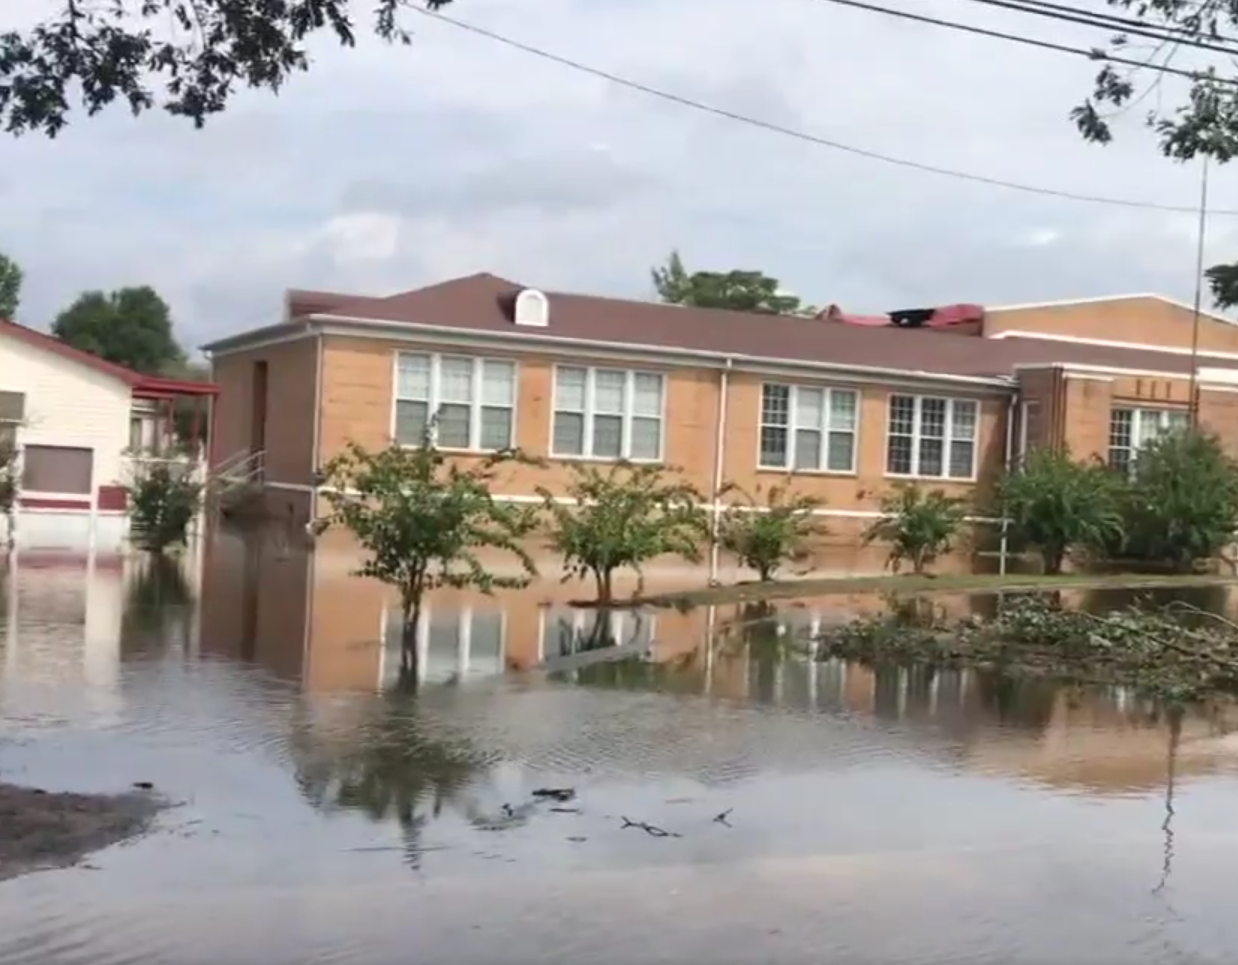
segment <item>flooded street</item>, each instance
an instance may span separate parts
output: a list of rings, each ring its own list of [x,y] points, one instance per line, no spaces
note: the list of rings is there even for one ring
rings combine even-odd
[[[420,645],[424,684],[416,698],[392,690],[399,649],[383,589],[348,576],[348,561],[227,537],[182,571],[145,572],[134,562],[20,557],[0,593],[0,780],[57,791],[120,792],[146,781],[175,802],[150,834],[89,856],[83,865],[0,882],[0,962],[10,965],[384,964],[477,961],[878,963],[1227,963],[1238,940],[1229,891],[1238,850],[1238,714],[1188,717],[1175,755],[1168,726],[1130,694],[1007,685],[979,672],[932,673],[808,662],[791,644],[825,622],[884,605],[873,597],[781,602],[773,613],[723,607],[624,615],[598,633],[594,615],[566,606],[580,589],[551,583],[490,599],[443,594],[431,603]],[[1232,613],[1238,602],[1212,587],[1206,604]],[[964,596],[942,599],[947,608],[982,608],[992,602]],[[601,642],[620,646],[608,661],[580,654]],[[571,799],[534,798],[537,789],[574,789]],[[1101,595],[1079,605],[1114,605]]]

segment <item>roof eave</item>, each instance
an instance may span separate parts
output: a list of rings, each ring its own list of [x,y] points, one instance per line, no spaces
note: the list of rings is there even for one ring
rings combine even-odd
[[[833,371],[858,375],[945,382],[955,384],[1006,388],[1015,384],[1011,376],[974,376],[906,369],[790,359],[734,353],[592,339],[582,339],[536,332],[463,329],[459,327],[328,314],[308,315],[306,322],[315,325],[332,325],[389,332],[406,333],[410,332],[535,345],[559,345],[577,348],[598,348],[613,351],[625,351],[677,359],[705,360],[720,366],[731,363],[799,368],[822,371]]]
[[[199,350],[206,354],[216,353],[221,351],[240,350],[273,337],[305,332],[311,327],[307,317],[295,320],[284,321],[234,334],[199,346]]]

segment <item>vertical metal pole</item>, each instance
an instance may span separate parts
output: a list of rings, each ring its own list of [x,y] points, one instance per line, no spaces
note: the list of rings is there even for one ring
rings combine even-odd
[[[1199,418],[1198,375],[1198,355],[1204,268],[1208,195],[1209,158],[1205,154],[1202,165],[1194,297],[1191,354],[1190,394],[1189,398],[1191,427],[1197,430]]]

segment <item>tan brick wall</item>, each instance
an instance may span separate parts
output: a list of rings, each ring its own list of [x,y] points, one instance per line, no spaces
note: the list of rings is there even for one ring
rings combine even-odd
[[[1231,457],[1238,458],[1238,394],[1231,391],[1216,391],[1202,390],[1199,399],[1199,416],[1201,428],[1216,434]]]
[[[1108,381],[1067,376],[1063,388],[1064,440],[1069,451],[1075,459],[1103,458],[1107,457],[1114,383]]]
[[[268,391],[265,441],[267,478],[271,481],[304,485],[312,482],[312,459],[317,357],[317,344],[312,338],[222,356],[212,362],[212,378],[220,387],[213,420],[212,464],[216,464],[250,448],[253,413],[254,365],[265,360],[268,366]]]
[[[1189,349],[1192,343],[1193,311],[1155,298],[1131,298],[1118,300],[986,312],[984,335],[990,337],[1000,332],[1013,330],[1166,347]],[[1199,348],[1203,351],[1238,353],[1238,326],[1204,316],[1199,325]]]
[[[351,440],[367,448],[381,447],[390,440],[395,351],[418,349],[415,345],[335,338],[326,342],[323,370],[322,458],[327,460]],[[663,369],[666,375],[666,462],[681,470],[686,480],[708,496],[713,486],[716,457],[715,440],[720,394],[720,372],[709,370]],[[856,475],[794,474],[796,490],[822,497],[830,508],[873,511],[892,483],[884,475],[887,408],[891,388],[872,386],[862,388]],[[786,479],[786,473],[757,471],[761,377],[737,373],[731,375],[728,402],[724,478],[750,490]],[[517,445],[533,456],[548,459],[553,399],[553,357],[518,356]],[[1004,464],[1006,398],[963,392],[936,392],[980,401],[978,457],[981,496]],[[538,485],[563,493],[570,478],[565,460],[553,460],[546,467],[513,467],[502,470],[495,487],[507,494],[527,495]],[[963,496],[977,488],[971,484],[932,479],[924,484]],[[613,361],[571,359],[571,364],[616,365]],[[642,370],[659,371],[656,366],[639,365]],[[432,344],[421,349],[434,352]]]

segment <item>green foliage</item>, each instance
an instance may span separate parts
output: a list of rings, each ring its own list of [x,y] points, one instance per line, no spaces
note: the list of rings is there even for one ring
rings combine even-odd
[[[184,354],[174,336],[169,307],[151,287],[121,288],[110,293],[94,291],[84,293],[57,317],[52,326],[52,334],[66,343],[110,362],[149,374],[161,374],[168,366],[184,363]]]
[[[71,3],[56,8],[36,26],[0,34],[0,128],[15,134],[38,130],[54,137],[67,123],[76,100],[89,116],[118,101],[136,115],[158,106],[201,127],[207,118],[225,110],[232,96],[245,87],[277,91],[293,76],[310,68],[309,45],[321,34],[351,49],[357,43],[354,10],[349,0],[294,0],[259,4],[249,0],[149,0],[143,3]],[[383,41],[409,43],[412,38],[396,17],[406,0],[380,0],[373,8],[373,30]],[[445,6],[450,0],[425,0],[431,11]]]
[[[194,424],[197,420],[197,441],[201,447],[209,436],[209,410],[202,400],[191,397],[180,397],[175,400],[173,410],[173,427],[177,440],[187,448],[194,436]],[[183,360],[171,362],[159,373],[166,377],[184,381],[205,382],[210,380],[210,371],[208,366]]]
[[[998,484],[999,510],[1011,521],[1013,537],[1035,547],[1041,553],[1045,574],[1059,574],[1068,552],[1077,547],[1097,548],[1122,538],[1122,480],[1101,463],[1077,463],[1066,450],[1039,447],[1028,454],[1021,468],[1007,474]]]
[[[743,565],[757,572],[762,583],[772,580],[783,564],[801,562],[810,556],[809,543],[827,532],[826,525],[813,515],[823,502],[811,496],[792,494],[787,486],[774,485],[769,488],[763,503],[736,486],[723,487],[722,495],[734,493],[743,501],[728,507],[719,521],[717,540],[721,547],[738,558]],[[759,486],[755,496],[761,495]]]
[[[19,453],[18,448],[13,444],[5,441],[0,443],[0,515],[10,515],[15,505],[19,483],[18,469]]]
[[[1238,533],[1238,465],[1227,455],[1217,437],[1193,431],[1166,433],[1149,442],[1138,453],[1124,504],[1125,552],[1131,556],[1168,562],[1183,571],[1191,569],[1197,561],[1213,558]]]
[[[131,541],[138,547],[151,552],[160,553],[175,545],[186,545],[189,526],[201,510],[203,495],[202,485],[192,476],[186,463],[151,461],[138,461],[132,481],[126,486],[130,508]]]
[[[521,542],[537,524],[537,509],[501,504],[492,498],[490,486],[498,466],[524,458],[514,452],[502,452],[467,467],[449,459],[430,442],[429,429],[421,447],[408,448],[395,444],[374,453],[354,444],[324,466],[321,476],[332,513],[318,524],[319,530],[341,524],[353,534],[368,555],[357,573],[395,587],[400,596],[404,638],[404,672],[410,671],[424,595],[437,587],[474,588],[488,594],[497,588],[526,587],[538,571]],[[521,575],[498,576],[485,567],[477,553],[489,549],[507,552],[521,565]]]
[[[1214,304],[1217,308],[1228,309],[1238,306],[1238,263],[1216,265],[1205,270],[1205,278],[1209,286],[1213,299]]]
[[[12,321],[16,319],[24,277],[23,271],[18,264],[0,251],[0,319]]]
[[[694,563],[700,561],[700,545],[709,538],[709,518],[700,505],[701,495],[687,483],[666,480],[662,467],[621,462],[603,469],[584,463],[571,463],[573,477],[567,493],[576,505],[565,505],[544,486],[538,489],[551,523],[551,546],[563,557],[564,579],[592,577],[596,585],[598,603],[605,606],[613,601],[613,574],[620,569],[633,569],[640,577],[643,564],[661,555],[675,555]]]
[[[798,297],[780,292],[779,280],[754,270],[733,270],[725,273],[700,271],[688,273],[678,252],[673,250],[665,266],[652,269],[651,274],[655,289],[664,303],[768,314],[810,314],[816,311],[810,307],[803,305]]]
[[[867,528],[863,536],[864,544],[880,541],[890,544],[888,564],[893,573],[898,574],[905,562],[911,563],[913,574],[922,575],[937,558],[949,552],[964,522],[966,511],[966,503],[939,490],[925,491],[919,486],[908,484],[899,486],[881,501],[882,518]]]
[[[1215,44],[1238,32],[1238,5],[1229,0],[1206,0],[1200,3],[1177,0],[1105,0],[1119,14],[1143,23],[1138,34],[1117,27],[1106,42],[1095,47],[1096,59],[1104,63],[1096,74],[1091,95],[1070,113],[1084,139],[1105,145],[1114,139],[1110,119],[1142,101],[1153,90],[1159,95],[1147,101],[1146,125],[1155,132],[1161,150],[1167,157],[1181,161],[1204,155],[1223,163],[1238,156],[1238,91],[1233,74],[1217,73],[1211,68],[1198,72],[1181,89],[1186,96],[1159,96],[1170,87],[1160,84],[1166,75],[1161,71],[1185,45]],[[1106,62],[1111,55],[1141,62],[1142,66]],[[1144,39],[1152,30],[1161,41],[1154,45]],[[1139,53],[1139,46],[1156,47],[1148,57]]]

